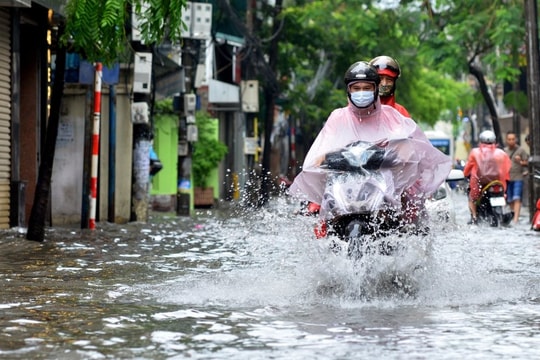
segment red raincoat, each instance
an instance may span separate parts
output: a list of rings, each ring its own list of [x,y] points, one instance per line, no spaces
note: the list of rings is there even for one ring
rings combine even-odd
[[[472,149],[469,155],[468,160],[463,170],[466,177],[470,177],[470,187],[469,198],[474,201],[480,197],[481,188],[493,180],[497,180],[501,181],[505,190],[509,179],[509,173],[511,165],[511,161],[508,155],[501,149],[497,148],[497,144],[481,144],[476,148]]]

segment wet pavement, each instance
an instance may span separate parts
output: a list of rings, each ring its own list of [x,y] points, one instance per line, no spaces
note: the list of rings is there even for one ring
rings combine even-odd
[[[173,214],[153,213],[148,224],[115,225],[99,223],[95,231],[64,228],[48,229],[45,243],[28,242],[17,229],[2,232],[0,243],[1,326],[0,357],[12,359],[297,359],[313,358],[322,359],[378,358],[391,359],[465,358],[484,359],[539,359],[537,346],[540,335],[540,234],[529,229],[527,209],[523,210],[520,224],[507,228],[490,228],[465,225],[468,216],[464,194],[456,194],[456,222],[433,222],[429,236],[409,236],[395,240],[407,243],[406,250],[394,256],[369,256],[354,262],[343,254],[330,251],[328,240],[315,240],[312,233],[313,219],[292,215],[296,206],[285,199],[275,199],[263,210],[244,209],[200,210],[191,218],[177,217]]]

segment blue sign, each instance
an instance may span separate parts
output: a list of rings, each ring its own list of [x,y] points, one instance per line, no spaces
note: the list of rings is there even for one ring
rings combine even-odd
[[[95,70],[95,66],[91,63],[85,60],[80,59],[79,55],[75,53],[68,53],[66,56],[65,83],[75,83],[91,85],[94,83]],[[102,83],[106,85],[114,85],[118,83],[119,79],[119,63],[115,63],[112,67],[103,66],[102,71]]]

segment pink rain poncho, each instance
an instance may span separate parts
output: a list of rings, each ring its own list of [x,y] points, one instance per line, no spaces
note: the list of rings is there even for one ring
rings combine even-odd
[[[393,170],[381,171],[387,183],[384,187],[384,197],[395,205],[399,204],[403,191],[418,198],[425,198],[434,193],[445,180],[451,169],[452,160],[433,146],[423,132],[413,120],[402,115],[391,106],[382,105],[378,99],[374,105],[366,109],[359,109],[350,104],[346,107],[337,109],[332,112],[323,128],[318,135],[307,154],[301,171],[295,179],[289,190],[289,194],[318,204],[322,203],[327,184],[327,172],[319,166],[324,159],[326,154],[339,150],[356,141],[364,141],[379,144],[384,144],[391,140],[392,144],[398,144],[399,148],[392,150],[398,156],[394,162],[399,165]]]

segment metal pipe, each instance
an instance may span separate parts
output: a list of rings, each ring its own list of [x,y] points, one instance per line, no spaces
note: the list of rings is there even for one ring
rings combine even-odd
[[[108,222],[115,223],[115,186],[116,174],[115,170],[116,138],[116,94],[114,85],[109,85],[109,144],[108,181]]]

